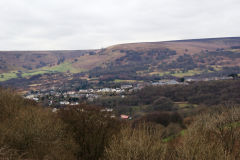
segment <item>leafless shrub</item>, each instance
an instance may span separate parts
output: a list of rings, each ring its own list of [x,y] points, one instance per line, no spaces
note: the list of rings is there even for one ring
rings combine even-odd
[[[13,151],[17,153],[17,155],[22,155],[22,158],[29,159],[70,159],[68,160],[74,159],[75,147],[76,145],[72,139],[70,135],[66,134],[64,126],[65,124],[54,114],[49,110],[43,108],[39,106],[32,106],[19,96],[13,92],[8,90],[0,90],[0,107],[1,111],[0,113],[1,117],[0,130],[0,146],[8,146],[10,149],[6,151]]]
[[[0,150],[0,160],[24,160],[22,157],[22,155],[19,155],[16,150],[10,149],[7,147],[1,147]]]
[[[188,160],[193,159],[211,159],[226,160],[239,159],[239,153],[240,155],[239,146],[240,130],[238,125],[240,121],[240,109],[235,107],[228,107],[230,108],[220,109],[215,112],[211,113],[203,114],[197,117],[195,122],[190,126],[185,134],[182,138],[180,142],[176,146],[176,152],[172,159],[184,159]]]
[[[105,159],[113,160],[114,159],[123,160],[128,159],[137,160],[141,159],[142,160],[159,160],[164,159],[166,151],[166,146],[162,141],[162,135],[161,130],[158,126],[157,128],[150,125],[145,124],[143,125],[133,129],[129,126],[126,127],[121,130],[119,135],[114,137],[111,142],[109,146],[105,150]]]

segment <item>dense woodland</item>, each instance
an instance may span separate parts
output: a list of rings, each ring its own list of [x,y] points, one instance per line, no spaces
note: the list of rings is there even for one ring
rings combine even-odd
[[[207,106],[212,106],[230,103],[236,104],[240,104],[240,91],[240,80],[234,80],[211,81],[205,82],[194,82],[187,85],[178,85],[156,86],[148,86],[127,96],[128,97],[123,98],[120,96],[112,96],[104,97],[96,100],[91,104],[113,108],[120,114],[129,114],[133,116],[138,116],[138,113],[148,113],[158,111],[176,111],[181,110],[178,104],[184,104],[188,112],[194,112],[196,108],[199,108]]]
[[[195,83],[188,85],[165,86],[159,87],[147,87],[135,93],[126,99],[122,99],[115,107],[122,107],[129,108],[133,105],[139,106],[143,105],[147,107],[143,110],[145,114],[140,115],[132,120],[121,120],[117,118],[112,118],[110,112],[101,112],[102,107],[96,106],[100,104],[104,107],[104,101],[93,104],[82,104],[74,107],[68,106],[61,109],[53,113],[51,108],[47,108],[40,105],[33,101],[24,99],[11,90],[0,89],[0,159],[40,159],[75,160],[89,159],[93,160],[100,159],[107,159],[111,160],[120,159],[146,160],[150,159],[157,160],[208,159],[231,160],[240,158],[239,144],[240,132],[240,121],[239,94],[240,80],[232,80],[230,81],[216,81]],[[179,110],[174,102],[184,101],[198,106],[195,108],[189,108],[185,111]]]

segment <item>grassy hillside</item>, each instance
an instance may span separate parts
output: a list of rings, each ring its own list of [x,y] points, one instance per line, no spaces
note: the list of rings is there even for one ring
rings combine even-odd
[[[23,51],[19,52],[15,51],[10,52],[0,52],[0,81],[4,81],[21,76],[23,77],[46,73],[59,72],[66,72],[77,73],[84,72],[91,77],[100,77],[104,78],[115,75],[114,79],[133,80],[132,77],[162,76],[167,75],[178,77],[192,76],[202,74],[207,74],[222,71],[226,72],[226,67],[230,68],[233,67],[240,66],[240,38],[236,37],[234,38],[224,38],[202,39],[177,41],[157,42],[123,44],[111,46],[104,49],[95,50],[75,51]]]
[[[167,76],[182,77],[206,74],[219,75],[235,72],[239,72],[239,69],[233,67],[240,67],[240,38],[217,38],[213,39],[209,39],[187,40],[179,41],[138,43],[122,44],[109,47],[103,52],[112,54],[116,52],[122,53],[122,56],[114,61],[107,63],[105,67],[98,67],[91,70],[90,73],[91,77],[109,77],[120,79],[123,77],[126,79],[130,79],[134,77],[161,76]]]
[[[14,70],[21,71],[25,71],[38,69],[44,67],[50,67],[58,65],[66,61],[69,62],[74,61],[75,59],[90,53],[95,52],[94,50],[90,51],[84,51],[79,50],[81,51],[4,51],[0,52],[0,73],[8,72]]]
[[[13,71],[5,73],[0,74],[0,81],[4,81],[9,80],[13,78],[24,77],[30,77],[35,75],[39,75],[47,73],[65,72],[75,73],[79,73],[85,70],[74,68],[70,62],[65,62],[58,65],[50,67],[43,67],[39,69],[32,70],[20,72],[18,71]]]

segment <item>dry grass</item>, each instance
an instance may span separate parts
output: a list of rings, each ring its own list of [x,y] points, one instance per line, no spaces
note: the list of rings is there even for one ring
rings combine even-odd
[[[105,159],[111,160],[115,159],[120,160],[127,160],[125,159],[137,160],[141,159],[142,160],[160,160],[165,158],[166,153],[166,149],[165,145],[162,141],[162,136],[161,129],[157,128],[152,128],[152,126],[146,125],[145,123],[145,125],[137,127],[138,128],[133,129],[129,126],[125,128],[122,129],[119,135],[114,137],[111,142],[109,146],[105,150]]]
[[[14,155],[22,155],[21,158],[28,159],[53,159],[68,160],[74,159],[75,148],[76,146],[70,135],[66,134],[63,122],[59,119],[50,110],[41,108],[40,106],[36,106],[32,103],[26,101],[12,91],[0,90],[0,116],[1,120],[0,129],[0,147],[2,148],[6,146],[14,151]]]
[[[84,70],[88,70],[93,69],[93,68],[98,66],[102,66],[106,63],[111,62],[122,56],[124,56],[124,53],[116,52],[111,52],[113,53],[106,52],[105,54],[99,55],[100,54],[92,55],[88,55],[82,56],[78,58],[78,62],[73,64],[74,67],[76,68],[80,68]]]
[[[190,126],[178,144],[176,144],[175,154],[172,159],[181,159],[190,160],[194,159],[201,160],[207,159],[226,160],[230,160],[239,159],[240,154],[239,147],[240,129],[237,125],[240,121],[240,108],[232,108],[230,109],[223,109],[218,112],[210,113],[198,116],[196,121]]]
[[[0,147],[0,160],[23,160],[25,159],[21,157],[24,155],[19,155],[16,150],[10,149],[6,147],[2,147],[1,149]]]
[[[174,134],[182,129],[172,123],[166,128],[160,125],[145,123],[137,125],[134,128],[130,125],[124,125],[119,132],[119,126],[123,126],[116,121],[104,115],[96,109],[83,106],[85,108],[77,108],[61,110],[59,114],[52,113],[50,110],[41,107],[30,101],[26,101],[12,91],[0,89],[0,159],[11,160],[36,159],[39,160],[64,160],[87,159],[126,160],[124,159],[139,160],[232,160],[236,160],[240,159],[240,141],[240,107],[229,104],[223,107],[219,106],[194,118],[195,119],[181,135],[175,137],[170,141],[163,141],[164,136]]]
[[[142,51],[151,49],[162,48],[168,48],[174,50],[176,50],[179,55],[186,53],[185,50],[185,49],[189,49],[188,50],[187,54],[191,54],[200,53],[202,49],[203,50],[215,51],[218,48],[229,48],[233,45],[235,45],[239,43],[238,39],[234,42],[230,43],[230,42],[227,43],[225,42],[231,40],[229,39],[220,39],[207,40],[203,41],[178,41],[160,42],[156,42],[138,43],[134,43],[115,45],[108,48],[110,50],[124,49],[131,50]]]
[[[203,114],[196,117],[196,119],[183,134],[168,142],[164,143],[162,140],[165,130],[163,127],[153,129],[148,125],[144,125],[138,128],[133,129],[129,126],[122,129],[119,135],[113,138],[109,146],[105,151],[105,158],[108,159],[120,159],[118,160],[129,159],[136,160],[141,159],[145,160],[149,159],[158,160],[156,159],[173,160],[235,160],[240,159],[239,141],[240,137],[240,108],[230,106],[230,108],[219,109],[212,112]]]

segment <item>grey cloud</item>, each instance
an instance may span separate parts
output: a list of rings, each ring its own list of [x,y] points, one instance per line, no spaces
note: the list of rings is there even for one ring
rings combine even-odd
[[[106,47],[113,44],[122,43],[148,41],[158,41],[178,39],[212,37],[239,36],[240,14],[239,8],[240,4],[240,0],[180,0],[91,0],[85,1],[83,0],[34,0],[0,0],[0,9],[0,50],[35,50],[58,49],[86,49]]]

